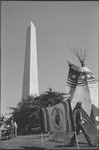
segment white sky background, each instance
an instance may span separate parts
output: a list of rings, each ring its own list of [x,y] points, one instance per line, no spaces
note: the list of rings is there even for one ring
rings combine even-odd
[[[68,71],[68,65],[66,59],[77,65],[80,65],[76,57],[68,50],[68,46],[72,48],[77,46],[82,49],[86,48],[88,51],[87,59],[86,60],[86,64],[96,77],[98,79],[98,2],[87,1],[72,2],[66,1],[60,2],[62,1],[48,2],[40,2],[16,1],[2,1],[1,26],[1,35],[2,37],[1,42],[2,46],[2,50],[1,57],[2,55],[1,70],[2,74],[1,75],[1,95],[2,113],[8,113],[7,107],[12,107],[17,105],[20,100],[22,96],[22,87],[24,66],[24,62],[26,41],[26,29],[32,20],[36,28],[37,38],[37,49],[38,61],[39,89],[40,93],[47,90],[50,86],[55,91],[65,92],[65,87]]]

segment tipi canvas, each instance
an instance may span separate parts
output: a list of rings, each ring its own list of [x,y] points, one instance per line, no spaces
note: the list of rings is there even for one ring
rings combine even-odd
[[[83,115],[86,119],[87,117],[88,123],[90,120],[90,125],[91,125],[95,128],[93,129],[97,129],[99,125],[98,124],[98,119],[97,121],[99,109],[98,100],[98,82],[95,78],[91,71],[86,67],[84,63],[85,61],[85,50],[83,54],[82,51],[80,53],[74,49],[73,53],[77,56],[81,64],[81,67],[75,66],[75,65],[68,62],[69,66],[69,70],[67,82],[66,87],[66,93],[69,93],[70,95],[72,109],[74,109],[75,106],[77,102],[81,102],[82,104],[83,111]],[[78,74],[79,71],[79,76]],[[78,69],[75,69],[76,68]]]

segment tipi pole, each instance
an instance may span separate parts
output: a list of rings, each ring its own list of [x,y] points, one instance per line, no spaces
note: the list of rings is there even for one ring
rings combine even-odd
[[[77,146],[78,150],[79,149],[78,138],[75,130],[75,134]]]
[[[63,147],[64,143],[62,141],[62,150],[63,150]]]
[[[41,137],[42,149],[44,146],[44,142],[43,133],[41,133]]]

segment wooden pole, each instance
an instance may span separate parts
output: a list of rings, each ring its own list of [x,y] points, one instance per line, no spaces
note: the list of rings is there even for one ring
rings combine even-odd
[[[44,142],[43,133],[41,133],[41,137],[42,149],[44,146]]]
[[[1,117],[1,0],[0,2],[0,119]],[[0,126],[0,141],[1,139],[1,124]]]
[[[75,130],[76,143],[77,143],[77,149],[79,149],[78,138]]]

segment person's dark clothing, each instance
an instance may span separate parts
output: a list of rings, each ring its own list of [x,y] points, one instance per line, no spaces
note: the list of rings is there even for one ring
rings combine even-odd
[[[76,112],[76,126],[80,124],[81,122],[82,124],[82,115],[80,111],[78,109]]]
[[[76,117],[75,115],[76,119],[75,117],[76,121],[75,119],[76,127],[76,131],[77,137],[80,132],[80,129],[82,131],[89,145],[93,145],[91,144],[91,140],[86,131],[82,123],[82,114],[81,113],[77,108],[76,113]],[[76,140],[75,133],[71,139],[71,140],[70,144],[73,145],[74,145],[74,143]]]

